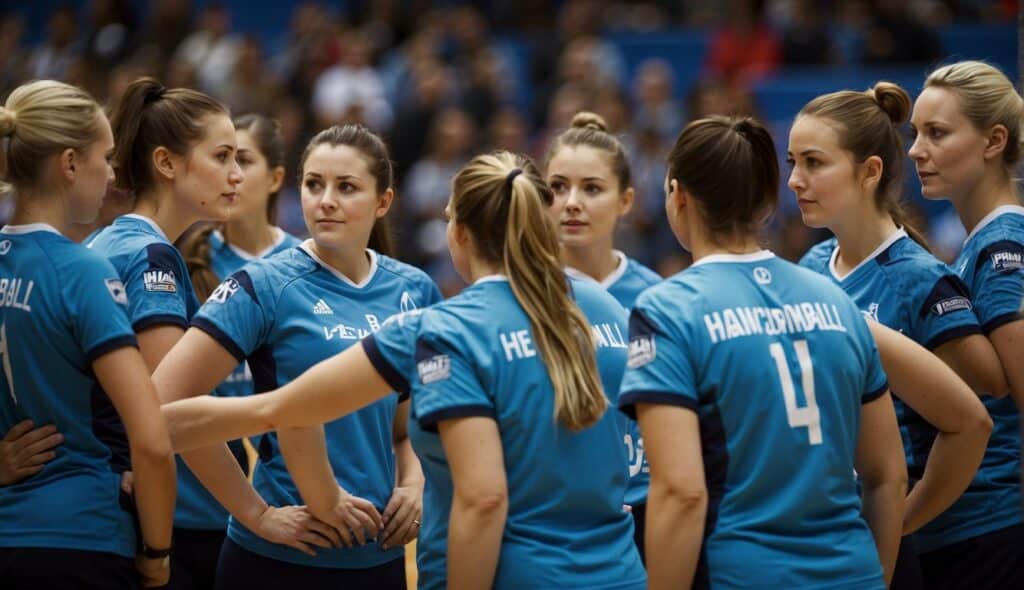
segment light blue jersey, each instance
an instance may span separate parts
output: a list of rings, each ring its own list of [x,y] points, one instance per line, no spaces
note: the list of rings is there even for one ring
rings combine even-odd
[[[133,213],[118,217],[110,226],[99,231],[88,243],[89,248],[105,256],[111,261],[125,285],[129,298],[129,315],[135,332],[162,325],[178,326],[184,329],[198,308],[198,304],[187,268],[182,256],[155,222],[148,218]],[[174,521],[175,527],[206,530],[224,530],[228,513],[198,481],[181,457],[176,455],[178,482]],[[112,432],[111,436],[120,438],[123,430],[119,417],[114,414],[103,421]]]
[[[661,281],[662,277],[655,272],[636,261],[627,257],[621,251],[613,250],[614,254],[620,261],[616,270],[598,284],[605,288],[625,309],[630,310],[639,294],[647,288]],[[628,454],[628,472],[630,477],[626,494],[626,503],[630,505],[646,503],[650,479],[650,470],[644,450],[643,441],[637,422],[619,412],[624,432],[623,438]],[[567,274],[577,279],[588,279],[587,275],[573,268],[566,268]]]
[[[371,269],[362,283],[356,284],[317,258],[307,243],[271,257],[251,263],[219,285],[194,319],[192,325],[211,335],[240,361],[248,359],[257,392],[269,391],[296,378],[313,365],[344,350],[378,329],[390,316],[430,305],[441,299],[437,286],[420,270],[369,250]],[[393,424],[399,398],[391,395],[356,412],[324,425],[329,459],[338,484],[351,493],[369,501],[382,513],[394,489],[396,464],[393,451]],[[301,565],[332,568],[370,568],[402,557],[402,546],[383,551],[374,543],[355,548],[319,549],[315,558],[292,548],[263,540],[232,518],[227,535],[246,550],[271,558]],[[254,473],[254,487],[273,507],[304,504],[280,454],[276,434],[263,435],[258,445],[260,460]]]
[[[213,271],[219,278],[223,280],[252,261],[271,256],[298,245],[301,241],[297,238],[275,227],[275,242],[263,252],[253,255],[227,242],[221,232],[215,231],[210,234],[209,241],[211,248],[211,263]],[[252,394],[253,390],[252,375],[244,361],[236,369],[216,391],[216,395],[233,397]],[[224,512],[226,522],[226,512]]]
[[[112,466],[113,452],[96,433],[97,407],[110,404],[93,373],[92,362],[103,355],[127,346],[138,346],[124,307],[128,304],[124,286],[109,261],[64,237],[48,224],[5,226],[0,233],[0,431],[6,432],[19,422],[29,418],[37,425],[54,424],[65,440],[55,449],[56,458],[46,463],[40,473],[0,489],[0,547],[44,547],[106,552],[128,557],[135,555],[135,535],[131,515],[119,505],[120,476]]]
[[[800,264],[831,279],[853,299],[863,314],[884,325],[900,332],[932,351],[952,340],[981,332],[966,286],[954,272],[908,236],[904,230],[899,229],[855,268],[841,278],[835,265],[839,250],[836,239],[830,239],[815,246],[801,259]],[[921,479],[937,430],[914,410],[898,399],[893,400],[902,436],[909,476],[913,479]]]
[[[1019,415],[1011,396],[1002,399],[982,398],[993,421],[993,430],[981,465],[966,492],[947,510],[915,534],[915,542],[920,554],[1022,522],[1020,478],[1021,474],[1020,451]],[[1021,304],[1024,293],[1024,207],[1003,205],[981,220],[967,238],[954,267],[971,291],[977,317],[986,335],[1008,323],[1022,319]]]
[[[665,404],[691,409],[698,415],[705,473],[709,496],[704,542],[694,587],[727,588],[884,589],[880,563],[871,532],[863,518],[853,470],[862,405],[887,393],[887,383],[872,336],[852,300],[826,279],[763,251],[747,255],[715,255],[702,258],[689,269],[645,291],[637,301],[630,318],[629,366],[623,381],[620,408],[632,413],[638,403]]]
[[[625,451],[619,421],[611,410],[593,426],[575,434],[556,422],[551,381],[531,335],[530,323],[504,276],[482,278],[455,297],[419,314],[405,314],[362,343],[372,363],[397,391],[412,391],[409,433],[426,475],[423,515],[417,554],[420,589],[446,588],[448,523],[453,494],[452,476],[436,427],[441,420],[478,415],[494,418],[499,428],[508,483],[508,511],[493,588],[502,589],[643,589],[646,577],[633,538],[632,518],[622,507],[627,479]],[[571,283],[578,303],[590,322],[598,345],[597,361],[606,394],[614,404],[626,357],[625,310],[591,280]]]

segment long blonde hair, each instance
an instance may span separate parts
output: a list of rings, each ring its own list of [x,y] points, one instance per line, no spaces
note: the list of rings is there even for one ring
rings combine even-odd
[[[454,221],[467,228],[481,257],[489,262],[502,264],[516,298],[529,319],[533,337],[553,385],[556,420],[573,431],[582,430],[600,419],[608,405],[597,370],[594,341],[589,323],[570,295],[570,288],[559,258],[559,244],[556,230],[547,210],[554,198],[533,162],[522,156],[505,151],[475,157],[454,177],[451,209]]]
[[[985,131],[998,124],[1005,126],[1008,132],[1007,142],[1003,155],[1004,166],[1013,168],[1021,158],[1022,127],[1024,123],[1024,102],[1014,86],[1002,71],[988,63],[977,61],[962,61],[938,68],[929,75],[925,82],[925,88],[934,87],[950,89],[959,99],[960,109],[978,130]]]
[[[86,91],[62,82],[51,80],[39,80],[17,87],[9,96],[0,110],[0,143],[5,137],[8,141],[0,160],[0,172],[6,182],[0,182],[0,192],[8,192],[13,187],[33,187],[40,179],[45,158],[68,148],[82,151],[99,138],[101,108]]]

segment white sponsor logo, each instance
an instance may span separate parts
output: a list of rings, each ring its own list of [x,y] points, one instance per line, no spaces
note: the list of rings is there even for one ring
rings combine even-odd
[[[114,301],[119,304],[125,305],[128,303],[127,296],[124,286],[121,280],[117,279],[105,279],[105,284]]]
[[[1000,271],[1009,270],[1016,270],[1024,268],[1024,259],[1020,252],[1014,252],[1005,251],[993,253],[991,257],[994,270]]]
[[[753,272],[754,279],[758,284],[765,285],[772,283],[772,276],[770,272],[767,268],[763,267],[756,267]]]
[[[879,303],[875,302],[870,304],[867,310],[862,310],[862,314],[868,319],[870,319],[876,322],[880,323],[879,316]]]
[[[449,355],[441,354],[427,359],[423,360],[418,363],[417,368],[421,383],[424,385],[450,378],[451,367]]]
[[[234,295],[240,288],[240,284],[234,279],[229,278],[218,286],[209,297],[209,301],[222,304]]]
[[[0,255],[6,255],[10,250],[12,246],[12,242],[9,240],[3,240],[0,244]]]
[[[629,345],[627,366],[631,369],[639,368],[644,366],[655,360],[656,356],[656,346],[653,334],[645,336],[638,336],[631,339]]]
[[[400,301],[400,311],[404,313],[419,309],[415,302],[411,295],[406,291],[404,291]]]
[[[317,315],[333,315],[334,313],[330,306],[322,299],[319,299],[313,308],[313,313]]]
[[[144,272],[143,278],[145,291],[158,292],[175,293],[177,289],[175,276],[173,272],[168,270],[150,270]]]
[[[957,296],[938,302],[931,307],[933,313],[940,316],[952,312],[962,310],[968,310],[972,309],[972,305],[969,299],[961,296]]]

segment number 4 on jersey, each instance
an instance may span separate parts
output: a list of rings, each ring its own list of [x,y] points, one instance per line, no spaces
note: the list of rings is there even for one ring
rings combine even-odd
[[[808,428],[809,444],[814,445],[822,444],[822,437],[819,408],[816,403],[812,362],[806,340],[798,340],[793,343],[800,369],[802,386],[807,405],[802,407],[797,404],[796,393],[794,383],[782,344],[777,342],[769,345],[770,353],[775,362],[780,378],[789,426],[793,428],[804,427]]]

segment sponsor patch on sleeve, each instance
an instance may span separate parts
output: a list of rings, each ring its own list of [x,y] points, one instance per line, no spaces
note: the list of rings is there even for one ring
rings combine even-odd
[[[972,303],[967,297],[959,296],[955,296],[935,303],[931,306],[930,310],[934,315],[941,316],[952,312],[972,309]]]
[[[436,382],[448,379],[451,375],[451,366],[450,357],[446,354],[439,354],[432,357],[421,360],[417,364],[417,369],[421,384],[425,385]]]
[[[233,278],[229,278],[223,282],[213,291],[208,299],[208,302],[223,304],[237,292],[240,288],[240,284]]]
[[[1007,250],[992,252],[990,256],[993,269],[998,272],[1002,272],[1018,270],[1024,268],[1024,252]]]
[[[158,269],[151,269],[144,272],[143,277],[144,287],[146,291],[153,292],[176,293],[177,289],[176,278],[174,272],[170,270]]]
[[[654,335],[650,334],[648,335],[640,335],[632,337],[629,343],[627,367],[633,369],[642,367],[652,362],[656,359],[656,347]]]
[[[117,279],[105,279],[105,284],[111,296],[116,303],[123,305],[127,305],[128,301],[126,291],[121,280]]]

